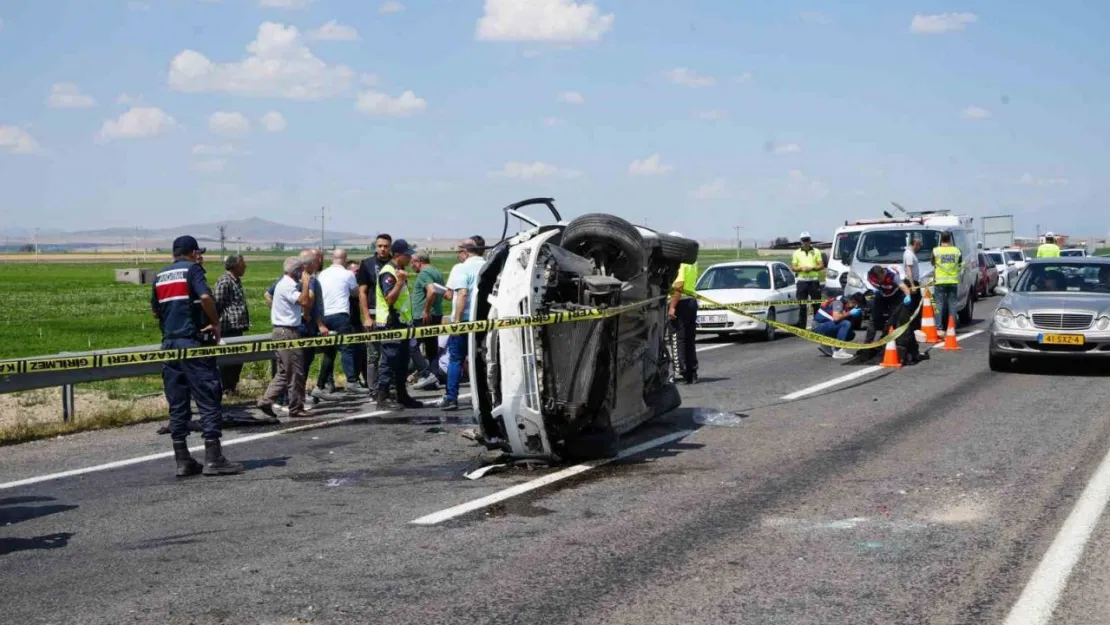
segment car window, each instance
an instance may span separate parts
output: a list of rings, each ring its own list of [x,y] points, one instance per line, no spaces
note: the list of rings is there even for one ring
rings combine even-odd
[[[795,284],[795,278],[791,270],[784,265],[778,264],[776,267],[776,288],[782,288],[791,286]]]
[[[1052,263],[1035,263],[1028,266],[1021,276],[1015,290],[1019,292],[1042,293],[1087,292],[1110,292],[1110,264],[1093,267],[1089,264],[1076,262],[1054,262]]]
[[[1004,264],[1003,257],[1002,253],[988,253],[987,256],[995,266],[999,265]]]
[[[899,229],[871,230],[863,233],[857,251],[856,258],[862,262],[880,264],[900,264],[906,248],[915,237],[922,241],[922,246],[916,255],[920,262],[930,262],[932,250],[940,245],[940,232],[935,230],[907,228]]]
[[[707,270],[698,281],[696,290],[733,289],[771,289],[771,276],[769,268],[765,266],[727,266],[725,267],[712,267]]]
[[[1022,262],[1026,260],[1020,250],[1007,250],[1005,253],[1007,262]]]
[[[861,233],[857,231],[855,232],[842,232],[837,235],[832,247],[831,257],[839,261],[843,261],[847,257],[849,262],[859,240]]]
[[[1081,250],[1061,250],[1061,257],[1083,257],[1085,253]]]

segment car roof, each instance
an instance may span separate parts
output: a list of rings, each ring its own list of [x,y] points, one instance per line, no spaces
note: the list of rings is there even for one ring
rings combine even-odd
[[[971,228],[961,225],[943,225],[924,223],[920,224],[914,223],[894,223],[892,224],[873,224],[863,230],[864,233],[875,231],[908,231],[915,230],[940,231],[971,230]]]
[[[1072,264],[1105,265],[1110,265],[1110,257],[1088,256],[1079,257],[1078,255],[1073,257],[1067,257],[1067,263]],[[1058,262],[1060,257],[1050,257],[1046,258],[1035,258],[1030,260],[1030,265],[1037,264],[1052,264]]]

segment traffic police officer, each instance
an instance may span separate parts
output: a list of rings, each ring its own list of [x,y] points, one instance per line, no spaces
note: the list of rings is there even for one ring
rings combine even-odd
[[[932,249],[932,261],[934,268],[934,294],[937,304],[937,310],[942,327],[938,329],[938,335],[945,336],[951,315],[955,315],[958,302],[958,288],[962,263],[962,258],[960,250],[952,244],[952,234],[944,231],[941,235],[941,246]]]
[[[825,269],[823,256],[820,251],[812,247],[810,232],[802,232],[800,236],[801,245],[800,249],[794,251],[792,258],[792,268],[796,275],[796,298],[801,301],[819,301],[821,297],[821,276]],[[799,326],[806,327],[807,323],[807,312],[805,306],[800,306]],[[815,317],[821,303],[810,304]]]
[[[391,259],[380,266],[375,286],[375,299],[376,305],[374,318],[375,330],[386,330],[407,329],[412,327],[412,312],[410,300],[410,288],[405,270],[415,252],[404,239],[396,239],[391,246]],[[418,408],[423,407],[423,403],[414,399],[407,393],[406,380],[410,358],[410,343],[407,338],[397,341],[384,341],[380,343],[382,356],[377,379],[377,402],[380,409]],[[390,388],[395,386],[397,401],[393,401],[389,394]]]
[[[222,420],[222,393],[220,376],[215,357],[170,360],[163,365],[164,392],[169,406],[171,433],[178,477],[192,476],[202,472],[206,475],[221,475],[239,473],[244,469],[241,464],[228,461],[223,455],[220,443]],[[153,281],[151,303],[152,311],[159,322],[163,337],[161,346],[164,350],[193,348],[221,342],[221,326],[215,302],[197,258],[205,251],[193,236],[181,236],[173,242],[174,262],[160,271]],[[191,403],[194,399],[201,414],[202,436],[205,443],[205,462],[203,467],[191,457],[187,445],[188,425],[192,418]]]
[[[698,304],[695,297],[683,294],[683,291],[694,292],[698,275],[698,267],[696,262],[692,264],[680,264],[678,275],[672,285],[673,290],[670,298],[669,315],[675,339],[680,378],[687,384],[696,384],[698,380],[697,372],[698,364],[695,341]],[[683,236],[676,232],[670,232],[670,236]]]
[[[1047,232],[1045,236],[1045,242],[1038,247],[1036,257],[1039,258],[1053,258],[1061,256],[1061,252],[1059,247],[1056,243],[1054,234],[1051,232]]]

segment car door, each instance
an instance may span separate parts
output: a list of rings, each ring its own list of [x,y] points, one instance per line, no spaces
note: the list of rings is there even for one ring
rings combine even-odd
[[[785,302],[792,302],[797,301],[797,288],[795,275],[791,269],[782,263],[775,263],[774,268],[775,284],[777,288],[776,293],[776,299]],[[800,308],[796,305],[787,305],[780,307],[782,323],[795,324],[799,321]]]

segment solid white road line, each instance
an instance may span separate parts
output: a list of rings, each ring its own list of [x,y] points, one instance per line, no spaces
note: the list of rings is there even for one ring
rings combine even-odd
[[[702,347],[696,349],[696,352],[700,352],[709,351],[726,347],[732,346],[734,344],[726,343],[722,343],[720,344],[714,344]]]
[[[694,430],[681,430],[643,443],[618,452],[617,457],[588,461],[506,489],[478,499],[415,519],[410,523],[420,525],[433,525],[471,512],[585,472],[623,458],[628,457],[679,439],[691,434]]]
[[[862,368],[852,373],[812,386],[805,388],[783,396],[781,399],[788,401],[797,399],[805,396],[814,394],[832,387],[852,381],[883,369],[883,367],[876,365]],[[957,340],[962,341],[983,333],[983,330],[977,330],[961,335],[957,335]],[[929,351],[937,345],[927,345],[925,351]]]
[[[1110,499],[1110,452],[1108,452],[1089,483],[1079,497],[1078,501],[1011,610],[1003,625],[1044,625],[1049,622],[1060,600],[1068,580]]]
[[[149,461],[173,457],[173,451],[116,461],[104,464],[45,475],[0,484],[0,491],[38,483],[124,467]],[[306,424],[289,428],[228,439],[221,439],[222,446],[241,444],[288,434],[321,428],[337,424],[391,414],[386,410],[379,410]],[[189,448],[191,452],[202,451],[204,447],[203,443]],[[460,394],[460,399],[468,397],[471,394]]]

